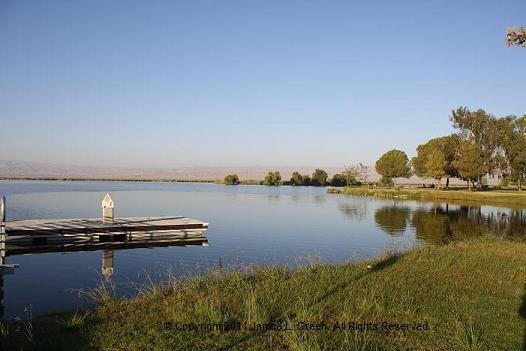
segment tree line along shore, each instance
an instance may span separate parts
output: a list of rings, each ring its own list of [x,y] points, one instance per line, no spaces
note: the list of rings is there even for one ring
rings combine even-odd
[[[240,180],[237,174],[230,174],[225,177],[222,183],[228,185],[239,185],[237,184],[254,185],[279,186],[281,185],[300,186],[331,186],[340,187],[348,185],[361,185],[362,183],[356,180],[355,176],[348,177],[343,173],[334,174],[331,178],[325,170],[318,168],[310,175],[301,174],[297,171],[293,172],[289,180],[283,180],[279,171],[269,171],[263,180]],[[345,167],[348,169],[356,169],[363,168],[364,172],[367,170],[367,167],[362,165]]]
[[[433,138],[417,147],[416,156],[410,159],[404,151],[396,149],[389,150],[378,158],[373,169],[382,177],[378,182],[369,180],[370,168],[362,164],[345,166],[341,172],[329,177],[326,171],[319,168],[309,175],[293,172],[290,179],[283,179],[279,171],[272,170],[261,180],[241,180],[237,174],[229,174],[222,180],[209,180],[129,178],[104,178],[60,177],[4,177],[0,179],[7,180],[46,180],[69,181],[125,181],[148,182],[190,182],[257,185],[277,186],[281,185],[302,186],[328,186],[339,187],[364,185],[390,187],[396,186],[397,179],[410,177],[415,175],[423,179],[429,179],[435,181],[431,186],[437,189],[442,188],[442,181],[445,180],[444,188],[448,189],[452,178],[464,180],[468,189],[488,190],[488,178],[498,179],[498,184],[493,188],[522,190],[526,172],[526,115],[519,117],[512,115],[497,117],[481,109],[472,111],[466,107],[460,107],[451,112],[450,119],[456,132],[450,135]]]
[[[294,172],[290,180],[283,182],[278,171],[270,171],[260,184],[275,186],[279,185],[352,186],[360,185],[394,187],[397,179],[410,177],[414,175],[424,179],[430,179],[435,182],[430,186],[440,190],[444,178],[446,190],[450,187],[450,178],[465,180],[467,189],[488,190],[488,177],[499,180],[494,189],[515,189],[522,191],[526,170],[526,115],[519,117],[512,115],[496,117],[481,109],[472,111],[466,107],[460,107],[451,112],[450,119],[456,132],[450,135],[433,138],[417,147],[416,156],[410,159],[404,151],[396,149],[389,150],[378,158],[375,164],[375,170],[382,178],[377,182],[368,181],[369,167],[361,164],[344,167],[343,171],[329,179],[325,170],[317,169],[310,177]],[[237,184],[241,183],[237,175],[231,174],[224,178],[224,184]]]
[[[452,111],[450,119],[457,132],[450,135],[434,138],[417,147],[417,156],[409,160],[405,152],[395,149],[388,151],[379,158],[375,165],[376,171],[382,176],[381,183],[391,185],[398,178],[407,178],[414,174],[422,178],[435,179],[435,188],[440,189],[442,180],[446,179],[445,188],[449,187],[449,178],[457,178],[465,181],[469,191],[474,187],[480,190],[487,186],[487,177],[498,178],[498,187],[508,187],[512,185],[521,192],[526,172],[526,115],[519,117],[512,115],[496,117],[481,109],[473,111],[464,106]]]

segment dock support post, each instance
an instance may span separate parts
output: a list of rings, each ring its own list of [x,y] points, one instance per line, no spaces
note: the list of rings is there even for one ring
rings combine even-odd
[[[109,280],[113,274],[114,270],[114,251],[112,250],[103,250],[102,263],[102,273],[106,280],[106,281],[110,281]]]
[[[5,198],[3,195],[0,200],[0,267],[5,266],[6,246],[6,233],[5,229],[6,213],[6,203]],[[0,271],[0,321],[3,321],[5,312],[4,291],[4,280],[3,275]]]
[[[109,194],[107,193],[102,201],[102,215],[103,223],[114,223],[114,203]]]
[[[3,322],[5,315],[5,310],[4,291],[4,279],[3,274],[0,274],[0,322]]]
[[[2,196],[0,200],[0,266],[3,266],[5,264],[6,248],[6,233],[5,229],[6,221],[6,201],[4,196]]]

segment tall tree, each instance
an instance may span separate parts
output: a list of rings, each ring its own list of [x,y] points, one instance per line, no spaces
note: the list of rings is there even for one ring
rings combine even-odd
[[[521,46],[526,48],[526,31],[524,27],[518,27],[514,26],[516,27],[510,27],[507,29],[506,38],[506,43],[508,47],[515,46]]]
[[[455,162],[458,158],[459,153],[460,137],[456,134],[453,135],[436,138],[429,140],[426,144],[422,144],[417,147],[417,156],[412,158],[412,165],[416,175],[423,178],[431,178],[436,179],[434,174],[429,174],[426,166],[429,155],[434,151],[441,152],[443,155],[445,160],[444,169],[444,175],[446,178],[446,189],[449,185],[449,178],[453,178],[458,177],[458,171],[455,166]],[[436,169],[432,172],[436,174]]]
[[[383,154],[376,162],[375,167],[376,171],[386,179],[394,179],[402,177],[409,178],[411,174],[411,170],[409,165],[409,161],[407,155],[402,150],[393,149]]]
[[[519,191],[522,191],[522,184],[526,174],[526,140],[523,138],[513,146],[511,151],[513,155],[511,159],[511,166],[512,174],[517,180],[517,186]]]
[[[441,179],[445,176],[446,172],[447,162],[443,152],[437,149],[433,149],[429,155],[428,155],[425,163],[426,175],[431,178],[437,180],[436,189],[440,189]]]
[[[451,119],[454,127],[460,130],[460,135],[473,144],[479,147],[480,155],[482,158],[487,172],[493,174],[495,163],[494,157],[498,154],[499,139],[498,122],[496,118],[482,109],[471,111],[466,107],[460,107],[456,110],[453,109]],[[478,180],[480,182],[483,175],[482,173]]]
[[[460,177],[468,182],[468,188],[471,192],[471,183],[477,180],[481,181],[480,180],[483,174],[485,174],[487,171],[483,158],[480,153],[480,147],[474,143],[466,141],[461,143],[460,150],[460,155],[459,159],[455,162],[459,172]]]
[[[511,174],[517,181],[518,190],[522,190],[522,182],[525,176],[526,170],[526,115],[518,119],[516,116],[508,116],[500,119],[499,122],[500,142],[503,152],[503,156],[506,160]]]
[[[497,128],[499,140],[499,151],[494,160],[494,167],[496,170],[496,174],[501,177],[511,175],[512,171],[511,167],[513,156],[512,147],[517,141],[521,134],[519,130],[517,130],[518,125],[516,116],[507,116],[498,119],[497,124]]]

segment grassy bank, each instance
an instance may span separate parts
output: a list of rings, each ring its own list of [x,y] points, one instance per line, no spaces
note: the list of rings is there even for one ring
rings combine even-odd
[[[440,200],[463,201],[469,201],[499,205],[504,205],[526,207],[526,192],[521,192],[513,190],[472,191],[454,189],[446,190],[424,189],[406,189],[384,188],[349,187],[343,188],[332,188],[328,189],[328,193],[333,193],[360,196],[374,196],[384,198],[402,198],[420,200]]]
[[[73,313],[45,316],[19,327],[17,332],[12,324],[2,339],[4,349],[48,349],[74,349],[121,350],[217,350],[223,349],[254,350],[286,349],[291,350],[392,350],[413,348],[419,350],[519,350],[523,341],[525,328],[526,243],[489,240],[473,243],[457,243],[446,246],[417,249],[403,255],[392,255],[376,261],[338,265],[315,265],[293,272],[278,268],[265,268],[249,274],[231,273],[224,275],[213,273],[205,277],[171,282],[164,287],[154,286],[130,300],[115,300],[105,296],[94,309]],[[240,323],[241,330],[223,331],[211,326],[209,331],[177,331],[177,326],[213,323]],[[258,323],[265,323],[269,326],[286,325],[290,330],[258,330]],[[396,330],[395,323],[405,323],[410,330]],[[356,330],[348,330],[349,322],[355,322]],[[345,329],[336,328],[338,322],[346,325]],[[319,330],[302,330],[307,327]],[[244,330],[245,321],[249,330]]]

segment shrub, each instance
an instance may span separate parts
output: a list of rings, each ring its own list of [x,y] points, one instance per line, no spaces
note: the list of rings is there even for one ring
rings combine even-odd
[[[289,184],[290,185],[294,186],[303,185],[303,179],[302,175],[298,172],[296,171],[292,173],[292,175]]]
[[[228,174],[224,179],[224,184],[229,185],[237,185],[240,183],[237,174]]]
[[[345,175],[343,174],[334,174],[329,185],[337,187],[342,187],[347,185],[347,179]]]
[[[320,169],[316,169],[313,174],[312,177],[312,184],[318,186],[325,186],[327,185],[327,181],[328,175],[324,170]]]
[[[281,183],[281,176],[279,172],[280,171],[273,171],[275,172],[270,171],[265,178],[263,182],[263,185],[272,186],[279,186]]]

